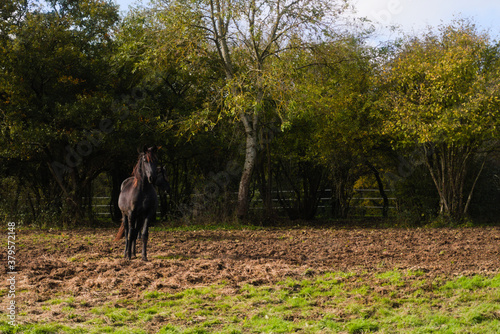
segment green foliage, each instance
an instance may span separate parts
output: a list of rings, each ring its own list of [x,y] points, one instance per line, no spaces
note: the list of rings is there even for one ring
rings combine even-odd
[[[382,84],[391,87],[387,91],[388,96],[384,101],[390,109],[385,123],[387,132],[396,134],[400,143],[412,146],[416,143],[440,143],[469,145],[473,142],[479,142],[490,139],[496,135],[497,114],[500,93],[498,84],[495,80],[498,69],[498,54],[496,48],[491,42],[487,34],[478,32],[476,27],[467,21],[459,21],[447,26],[441,26],[438,34],[430,32],[420,38],[413,38],[404,43],[398,55],[388,62],[381,75]]]
[[[92,210],[92,196],[96,192],[111,196],[116,220],[119,216],[116,204],[120,183],[130,172],[136,156],[136,148],[150,142],[163,146],[161,153],[172,188],[168,202],[164,200],[161,214],[196,216],[195,210],[222,221],[234,218],[233,192],[239,191],[239,203],[249,203],[250,190],[264,202],[265,218],[273,215],[273,193],[293,192],[292,202],[280,201],[290,218],[315,218],[322,188],[332,189],[331,209],[324,217],[347,217],[356,181],[376,180],[381,193],[389,184],[397,190],[403,221],[429,220],[437,212],[460,220],[469,212],[486,212],[471,198],[475,188],[480,187],[479,195],[490,198],[486,179],[475,179],[483,170],[482,158],[497,146],[500,99],[498,44],[465,19],[418,36],[404,39],[386,48],[370,48],[364,41],[367,31],[350,22],[347,31],[338,30],[336,23],[349,9],[347,2],[315,0],[283,6],[274,1],[156,1],[135,7],[121,20],[111,0],[48,1],[42,5],[35,2],[11,0],[0,3],[0,174],[2,186],[1,214],[42,227],[59,226],[95,219]],[[395,157],[415,148],[423,150],[422,163],[414,174],[389,179],[383,175],[396,175],[400,161]],[[228,161],[240,167],[229,179],[217,184],[217,196],[207,196],[206,191],[227,169]],[[494,158],[485,165],[493,178],[496,163]],[[193,196],[204,196],[201,205]]]
[[[477,180],[482,168],[474,175],[467,175],[479,150],[484,154],[490,152],[496,145],[500,96],[500,87],[496,79],[499,70],[498,53],[498,46],[494,45],[486,33],[482,33],[472,24],[465,20],[459,20],[449,25],[440,27],[438,33],[431,31],[419,38],[410,38],[402,44],[401,48],[381,69],[379,77],[382,95],[377,104],[381,111],[381,116],[384,120],[383,133],[391,135],[394,148],[410,148],[421,147],[424,160],[440,197],[440,212],[445,215],[460,219],[467,215],[476,181],[466,188],[465,181],[467,177]]]
[[[283,125],[285,129],[284,138],[290,136],[291,140],[281,147],[280,153],[291,151],[300,154],[300,161],[308,161],[316,167],[307,172],[311,175],[318,175],[318,169],[325,170],[323,184],[328,184],[327,188],[332,188],[332,209],[334,217],[343,217],[347,216],[354,185],[358,178],[380,168],[389,165],[386,154],[389,150],[383,146],[385,140],[379,130],[381,123],[374,115],[373,103],[376,98],[374,83],[375,68],[370,61],[375,51],[365,45],[363,40],[353,35],[338,41],[330,41],[316,45],[313,51],[303,51],[298,58],[296,53],[289,55],[295,68],[288,73],[294,88],[290,93],[285,121]],[[297,160],[293,154],[290,158]]]
[[[392,194],[397,200],[399,210],[396,215],[399,223],[405,226],[418,226],[426,223],[435,218],[438,213],[439,207],[439,197],[435,189],[432,179],[424,165],[420,165],[416,167],[412,167],[411,174],[406,177],[395,184],[395,192]]]
[[[37,202],[31,201],[33,219],[49,206],[65,216],[82,215],[82,209],[80,204],[84,189],[103,165],[98,158],[99,144],[95,144],[96,138],[90,140],[89,133],[92,129],[103,129],[100,122],[110,116],[111,97],[109,93],[112,81],[109,62],[114,49],[111,33],[118,19],[117,7],[105,1],[86,1],[70,2],[53,0],[49,2],[49,10],[28,6],[21,20],[16,21],[11,17],[12,23],[9,27],[9,33],[2,41],[2,56],[0,60],[0,96],[2,116],[0,127],[0,151],[2,162],[6,167],[5,173],[18,179],[20,184],[26,185]],[[54,162],[58,162],[58,169],[54,170]],[[74,167],[73,173],[64,176]],[[87,156],[94,159],[81,159]],[[17,11],[11,15],[20,15]],[[94,146],[89,141],[94,140]]]

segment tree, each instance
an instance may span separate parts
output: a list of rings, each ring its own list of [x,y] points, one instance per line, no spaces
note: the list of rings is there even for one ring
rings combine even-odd
[[[227,164],[228,154],[221,156],[227,149],[228,140],[224,140],[223,128],[214,131],[215,126],[219,121],[218,114],[221,102],[217,93],[222,90],[223,75],[214,50],[209,50],[200,35],[198,28],[184,22],[189,13],[175,16],[175,11],[163,10],[153,7],[138,7],[132,9],[122,22],[116,35],[117,51],[114,57],[120,82],[120,89],[124,91],[136,90],[148,92],[141,102],[142,109],[147,110],[148,116],[141,113],[147,119],[150,129],[141,133],[134,126],[135,122],[121,132],[127,139],[128,145],[135,138],[143,137],[144,132],[148,132],[155,142],[162,146],[160,157],[163,157],[171,188],[168,205],[171,213],[189,216],[195,211],[195,204],[192,195],[199,187],[203,188],[207,175],[219,172]]]
[[[279,55],[291,49],[304,49],[312,46],[319,41],[335,36],[335,23],[341,13],[348,9],[344,0],[333,4],[329,1],[317,0],[286,1],[282,0],[262,1],[203,0],[193,1],[178,0],[165,2],[165,10],[185,24],[179,27],[179,31],[184,31],[189,27],[190,31],[196,31],[209,53],[213,50],[224,74],[224,91],[217,94],[223,97],[223,114],[240,121],[245,132],[245,160],[239,187],[237,213],[240,218],[247,215],[249,204],[249,191],[252,173],[256,163],[258,148],[258,139],[262,124],[262,115],[267,101],[272,100],[271,92],[273,87],[284,84],[274,76],[276,67],[282,66]],[[275,103],[274,108],[280,107]]]
[[[23,2],[26,6],[15,6],[6,22],[13,23],[6,28],[2,24],[2,56],[0,60],[0,84],[2,121],[0,125],[1,158],[8,164],[18,166],[12,171],[43,194],[49,207],[66,208],[70,219],[83,216],[81,199],[88,193],[92,180],[103,170],[109,156],[98,147],[102,144],[102,136],[96,136],[94,129],[100,130],[100,134],[110,130],[112,80],[110,70],[110,60],[113,49],[112,30],[118,19],[117,7],[110,2],[85,0],[76,1],[52,0],[47,2],[48,9],[35,7],[33,3]],[[23,17],[18,19],[21,12]]]
[[[474,25],[464,19],[447,26],[441,26],[437,32],[431,31],[421,37],[410,38],[402,44],[398,53],[386,63],[380,75],[382,95],[381,104],[382,116],[385,120],[384,133],[391,135],[395,146],[401,148],[420,147],[426,164],[440,197],[440,213],[455,218],[462,218],[467,214],[476,182],[482,169],[475,175],[470,175],[471,165],[478,155],[485,155],[497,143],[498,133],[500,86],[498,82],[498,47],[493,45],[487,33],[480,33]],[[467,176],[472,180],[470,188],[466,189]]]
[[[379,169],[388,165],[383,158],[386,154],[384,137],[377,130],[380,126],[380,120],[374,117],[373,103],[376,99],[374,80],[376,51],[365,44],[363,36],[345,35],[343,39],[317,44],[313,53],[306,49],[300,57],[291,56],[288,60],[294,70],[287,71],[293,78],[294,88],[288,99],[291,107],[285,127],[294,127],[298,124],[309,122],[311,130],[303,141],[309,141],[307,154],[304,158],[321,166],[326,170],[325,178],[329,179],[329,187],[332,187],[332,204],[334,217],[347,217],[354,184],[359,177],[365,174],[372,174],[378,183],[381,196],[385,198],[383,214],[387,214],[388,203]]]

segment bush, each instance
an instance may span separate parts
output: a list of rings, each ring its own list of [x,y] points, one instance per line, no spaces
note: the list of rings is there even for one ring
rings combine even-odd
[[[397,217],[400,223],[407,225],[422,225],[436,217],[439,209],[439,197],[435,186],[427,168],[423,164],[415,167],[407,177],[401,179],[394,184],[395,190],[394,194],[397,199]]]
[[[490,159],[485,165],[482,173],[476,185],[471,202],[469,214],[472,219],[476,222],[497,223],[500,216],[500,163],[494,159]]]

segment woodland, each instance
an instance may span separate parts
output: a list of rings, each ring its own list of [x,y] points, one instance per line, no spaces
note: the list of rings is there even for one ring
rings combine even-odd
[[[499,144],[500,80],[500,45],[492,35],[467,18],[459,18],[415,35],[405,35],[392,41],[379,41],[375,23],[351,15],[355,8],[346,1],[308,0],[291,1],[275,0],[155,0],[132,8],[126,15],[120,15],[115,3],[104,0],[5,0],[0,5],[0,218],[42,227],[98,226],[106,223],[93,210],[95,198],[106,195],[112,222],[121,218],[116,204],[121,182],[130,175],[140,147],[160,145],[159,157],[169,183],[169,193],[161,192],[161,220],[214,221],[242,220],[271,225],[280,219],[321,220],[351,219],[355,212],[352,200],[357,189],[376,189],[381,200],[373,214],[406,224],[482,222],[495,223],[499,213],[500,169]],[[326,196],[327,208],[319,210],[319,204]]]

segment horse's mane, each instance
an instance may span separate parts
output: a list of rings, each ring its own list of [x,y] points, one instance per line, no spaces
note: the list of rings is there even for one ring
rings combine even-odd
[[[144,153],[140,153],[139,156],[138,160],[133,169],[132,175],[134,178],[134,184],[133,182],[134,187],[136,186],[140,178],[141,180],[142,164],[142,159],[144,155]]]
[[[155,153],[154,153],[149,150],[148,151],[140,153],[136,164],[133,169],[132,176],[134,177],[134,181],[133,186],[136,187],[140,179],[141,181],[142,179],[142,169],[143,159],[147,162],[152,162],[152,161],[157,159]]]

